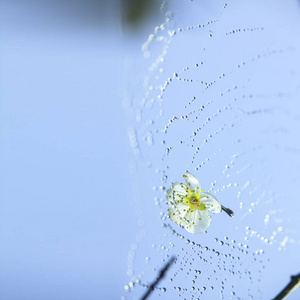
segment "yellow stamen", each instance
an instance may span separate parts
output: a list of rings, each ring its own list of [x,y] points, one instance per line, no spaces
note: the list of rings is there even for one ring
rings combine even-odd
[[[189,206],[190,210],[194,211],[195,209],[202,210],[202,211],[206,210],[206,206],[201,202],[201,199],[200,194],[199,194],[194,191],[188,190],[188,194],[185,198],[184,202]]]

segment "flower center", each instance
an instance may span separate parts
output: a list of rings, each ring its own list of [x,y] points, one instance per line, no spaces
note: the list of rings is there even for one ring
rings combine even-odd
[[[202,210],[202,211],[206,210],[206,206],[201,202],[201,199],[200,194],[196,193],[191,192],[193,191],[188,191],[188,195],[186,197],[185,202],[193,212],[196,209]]]

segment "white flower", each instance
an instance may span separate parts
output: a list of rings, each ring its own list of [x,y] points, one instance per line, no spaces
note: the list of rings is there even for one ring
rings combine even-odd
[[[206,231],[209,226],[211,221],[211,217],[208,211],[215,213],[220,213],[223,208],[215,197],[209,193],[204,192],[201,188],[200,183],[197,178],[187,171],[183,176],[185,178],[187,185],[176,182],[172,184],[171,188],[167,190],[167,198],[169,206],[169,216],[172,221],[179,225],[184,226],[187,231],[194,234]]]

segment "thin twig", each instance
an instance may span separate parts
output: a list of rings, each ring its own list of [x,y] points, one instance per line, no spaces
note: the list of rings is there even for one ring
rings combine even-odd
[[[233,217],[234,216],[234,212],[232,210],[221,205],[221,209],[227,213],[230,217]]]
[[[285,299],[288,295],[300,285],[300,273],[294,276],[291,276],[291,280],[289,284],[272,300],[281,300]]]
[[[166,272],[173,263],[174,262],[176,258],[173,256],[167,263],[160,271],[159,276],[149,287],[147,291],[143,297],[140,299],[143,300],[147,299],[150,294],[155,288],[156,286],[159,282],[165,275]]]

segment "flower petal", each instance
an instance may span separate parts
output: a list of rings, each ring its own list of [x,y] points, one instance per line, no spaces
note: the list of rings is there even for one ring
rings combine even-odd
[[[211,194],[210,193],[202,192],[201,194],[200,192],[201,202],[206,206],[207,210],[208,210],[213,213],[219,213],[222,211],[221,206],[217,199]]]
[[[191,212],[191,211],[186,214],[185,219],[187,223],[184,228],[189,232],[193,234],[200,233],[202,233],[207,230],[207,229],[210,225],[211,221],[211,217],[207,211],[201,211],[197,209],[196,210]]]
[[[180,215],[176,213],[176,211],[171,209],[170,207],[169,210],[169,216],[171,221],[179,225],[182,225],[183,219]]]
[[[187,213],[189,208],[187,205],[181,203],[177,203],[179,204],[171,205],[170,206],[168,210],[169,212],[169,216],[171,220],[172,221],[176,223],[176,224],[183,225],[185,224],[185,220],[184,218]]]
[[[175,193],[183,195],[186,195],[187,194],[186,190],[186,186],[182,183],[176,182],[174,183],[173,183],[171,187],[175,192]]]
[[[195,176],[194,177],[191,173],[187,172],[182,176],[184,176],[187,183],[188,188],[193,191],[193,190],[199,193],[200,193],[201,189],[201,186],[199,181]]]
[[[173,204],[182,201],[182,200],[187,193],[186,191],[186,187],[184,184],[177,182],[176,182],[172,184],[171,188],[166,191],[167,196],[167,200],[173,200],[172,203]]]

